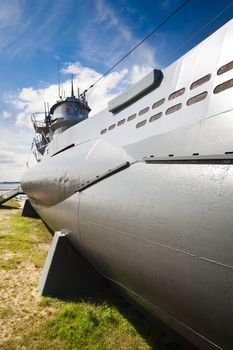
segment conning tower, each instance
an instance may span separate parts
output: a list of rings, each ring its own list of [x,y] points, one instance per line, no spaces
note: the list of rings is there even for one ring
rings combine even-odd
[[[31,117],[32,121],[36,134],[33,141],[32,149],[37,161],[40,161],[45,151],[47,145],[54,137],[56,135],[60,134],[72,126],[79,123],[84,120],[88,118],[88,115],[91,110],[85,98],[85,94],[79,95],[77,99],[74,94],[73,81],[72,77],[71,84],[71,96],[63,99],[59,95],[60,100],[52,106],[50,110],[45,104],[45,113],[33,113]],[[41,120],[41,115],[44,115],[44,120]]]
[[[73,79],[71,82],[71,97],[67,97],[66,99],[58,101],[50,110],[50,119],[51,117],[50,132],[51,136],[61,133],[70,127],[88,118],[88,114],[91,110],[88,105],[84,95],[81,97],[76,98],[74,94],[73,83]]]

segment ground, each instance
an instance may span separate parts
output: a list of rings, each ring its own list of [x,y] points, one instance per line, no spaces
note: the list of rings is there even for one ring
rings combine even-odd
[[[109,291],[108,295],[92,298],[73,301],[64,301],[52,298],[45,298],[40,296],[38,290],[38,283],[46,256],[51,242],[52,237],[41,220],[21,217],[20,201],[15,199],[4,205],[0,206],[0,330],[0,350],[21,350],[25,349],[36,350],[45,350],[94,349],[99,350],[106,349],[113,350],[117,349],[121,350],[178,349],[174,343],[162,344],[160,332],[146,319],[120,297]]]

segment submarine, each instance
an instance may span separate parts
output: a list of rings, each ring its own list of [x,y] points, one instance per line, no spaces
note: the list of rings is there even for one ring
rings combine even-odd
[[[37,164],[29,168],[22,177],[21,184],[33,208],[53,231],[69,232],[68,239],[74,249],[82,256],[103,276],[141,306],[201,349],[233,349],[233,218],[233,69],[233,19],[164,70],[155,69],[138,82],[109,102],[107,108],[89,118],[90,109],[84,95],[75,97],[72,87],[71,97],[62,98],[47,111],[42,122],[35,113],[32,120],[36,133],[34,142]]]

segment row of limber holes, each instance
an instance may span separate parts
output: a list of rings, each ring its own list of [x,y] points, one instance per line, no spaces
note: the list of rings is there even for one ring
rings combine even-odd
[[[208,92],[205,91],[201,93],[190,98],[186,103],[187,107],[201,101],[207,97]],[[213,93],[216,94],[229,88],[233,87],[233,78],[227,81],[216,86]],[[190,86],[190,91],[198,87],[207,82],[211,79],[211,74],[208,74],[194,82]],[[233,68],[233,60],[223,66],[217,71],[217,76],[227,72]],[[104,134],[108,131],[112,130],[117,126],[123,125],[126,121],[126,119],[121,119],[117,124],[113,124],[106,128],[101,130],[100,134]],[[185,92],[185,87],[170,94],[168,98],[169,101],[174,99],[184,94]],[[182,108],[182,103],[171,106],[166,110],[165,114],[168,115],[177,111]],[[152,110],[160,106],[165,102],[165,97],[156,102],[152,106]],[[149,122],[152,122],[159,119],[162,115],[162,112],[160,112],[150,117]],[[138,115],[141,116],[149,111],[149,106],[139,111]],[[140,128],[146,124],[147,120],[146,119],[136,124],[136,128]],[[136,113],[127,118],[128,122],[136,118]]]

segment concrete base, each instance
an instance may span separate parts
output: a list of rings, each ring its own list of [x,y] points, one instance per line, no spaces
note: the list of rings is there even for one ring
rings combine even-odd
[[[24,217],[39,218],[39,216],[37,212],[35,211],[30,202],[27,198],[26,200],[22,211],[22,216]]]
[[[55,232],[52,243],[44,267],[39,284],[39,290],[42,296],[50,296],[64,298],[70,298],[88,296],[93,296],[97,292],[106,289],[106,279],[99,274],[72,246],[66,234],[59,232]]]

